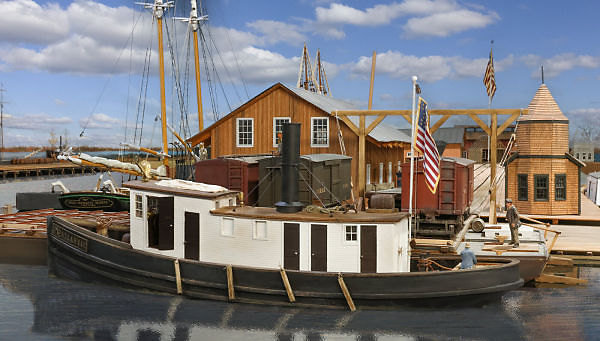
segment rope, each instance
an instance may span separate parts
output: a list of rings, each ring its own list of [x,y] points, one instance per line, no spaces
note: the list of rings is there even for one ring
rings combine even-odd
[[[425,263],[429,270],[429,268],[433,269],[432,264],[444,270],[452,270],[452,268],[446,267],[436,262],[429,258],[421,260],[418,261],[421,263]]]

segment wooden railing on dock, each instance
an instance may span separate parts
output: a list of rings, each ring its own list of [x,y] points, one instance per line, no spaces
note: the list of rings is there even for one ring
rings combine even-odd
[[[39,176],[58,175],[92,174],[103,170],[98,167],[85,167],[65,162],[54,162],[56,163],[40,164],[24,164],[4,165],[0,165],[0,180],[15,179],[25,177]]]

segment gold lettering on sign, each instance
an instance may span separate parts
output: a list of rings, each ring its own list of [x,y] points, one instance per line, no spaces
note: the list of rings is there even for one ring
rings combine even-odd
[[[77,235],[65,229],[59,225],[55,223],[52,229],[52,236],[80,250],[87,253],[88,247],[88,240]]]

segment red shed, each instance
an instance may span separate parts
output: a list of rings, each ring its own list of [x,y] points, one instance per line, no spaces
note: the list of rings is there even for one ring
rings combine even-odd
[[[423,160],[421,159],[415,162],[416,174],[414,187],[413,206],[417,214],[434,215],[454,215],[461,216],[467,214],[473,199],[474,177],[473,173],[474,167],[474,161],[468,159],[452,157],[443,157],[441,161],[441,174],[437,190],[435,194],[431,193],[425,182],[425,176],[423,172]],[[408,211],[409,201],[410,171],[410,162],[402,164],[402,196],[401,203],[402,211]]]
[[[232,156],[214,159],[204,160],[195,164],[195,181],[210,184],[220,185],[231,190],[243,192],[245,205],[255,205],[258,195],[258,190],[254,190],[250,196],[248,195],[258,183],[259,179],[259,173],[258,160],[268,157],[272,157],[272,155],[239,156]]]

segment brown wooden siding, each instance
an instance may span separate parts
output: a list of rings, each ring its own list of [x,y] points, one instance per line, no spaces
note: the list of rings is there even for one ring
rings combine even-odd
[[[567,123],[545,122],[547,123],[523,124],[519,124],[516,135],[516,148],[520,155],[563,155],[568,152],[568,142],[569,136]]]
[[[291,121],[301,124],[300,149],[300,154],[341,153],[336,119],[326,112],[291,93],[282,87],[275,87],[272,91],[268,91],[258,96],[243,106],[213,128],[211,134],[211,158],[229,155],[246,155],[272,153],[277,152],[273,144],[273,117],[290,117]],[[366,162],[378,165],[380,161],[385,163],[385,170],[384,181],[387,181],[388,161],[393,162],[393,171],[392,178],[394,182],[398,161],[404,161],[403,152],[404,148],[410,148],[410,144],[402,142],[401,147],[382,147],[375,144],[373,140],[367,137],[366,150]],[[345,148],[348,156],[352,157],[352,180],[357,194],[357,186],[358,166],[357,162],[358,152],[358,136],[340,120],[339,125],[344,138]],[[311,147],[311,117],[329,117],[329,147]],[[254,143],[252,147],[236,147],[236,122],[238,118],[253,118]]]
[[[527,214],[557,215],[574,214],[579,214],[579,179],[578,175],[579,169],[576,164],[567,159],[563,158],[552,159],[546,158],[535,158],[531,159],[521,158],[517,158],[508,165],[507,186],[506,196],[513,199],[513,201],[520,213]],[[534,201],[534,174],[547,174],[549,182],[549,196],[548,201]],[[555,174],[566,174],[567,184],[566,193],[567,197],[565,201],[555,201]],[[519,201],[517,192],[517,174],[528,174],[528,201]]]

